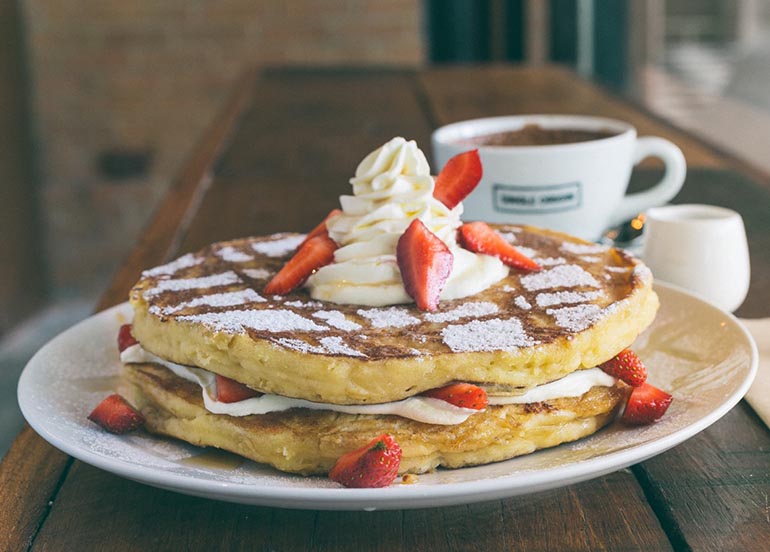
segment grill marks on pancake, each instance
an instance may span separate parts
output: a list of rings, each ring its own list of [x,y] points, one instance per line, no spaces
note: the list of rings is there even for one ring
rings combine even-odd
[[[277,346],[306,353],[345,356],[402,357],[448,351],[463,352],[513,349],[543,343],[587,329],[615,309],[618,303],[650,278],[649,271],[637,265],[628,254],[599,245],[572,242],[547,233],[509,226],[500,228],[504,237],[529,253],[546,268],[540,273],[522,274],[514,271],[502,282],[474,297],[442,302],[436,312],[423,313],[410,304],[380,308],[326,303],[312,300],[303,289],[285,296],[264,297],[260,290],[293,253],[303,236],[284,234],[214,244],[199,253],[186,255],[166,265],[146,271],[134,292],[142,294],[153,316],[203,324],[216,331],[247,334],[256,339],[267,340]]]

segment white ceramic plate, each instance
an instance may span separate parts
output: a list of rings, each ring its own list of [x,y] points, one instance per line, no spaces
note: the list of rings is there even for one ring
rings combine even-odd
[[[755,375],[757,362],[756,345],[736,318],[686,293],[666,285],[657,284],[662,306],[654,323],[633,345],[648,367],[650,382],[676,397],[665,417],[653,425],[639,428],[616,423],[586,439],[511,460],[478,467],[438,471],[420,476],[416,485],[395,484],[385,489],[345,489],[322,477],[295,477],[227,454],[210,452],[173,440],[151,436],[142,431],[125,436],[110,435],[87,420],[88,413],[114,388],[119,367],[116,338],[119,325],[129,320],[131,312],[127,304],[100,313],[71,328],[43,347],[28,364],[19,382],[18,395],[22,412],[31,426],[52,445],[82,461],[118,475],[161,488],[225,501],[293,508],[354,510],[421,508],[484,501],[545,490],[597,477],[649,458],[680,443],[717,421],[743,397]]]

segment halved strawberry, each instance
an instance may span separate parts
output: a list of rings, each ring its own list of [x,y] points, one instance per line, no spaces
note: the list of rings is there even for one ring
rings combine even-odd
[[[145,423],[144,417],[135,409],[119,394],[112,394],[104,399],[89,415],[88,419],[96,423],[111,433],[120,434],[126,433],[135,430]]]
[[[402,450],[393,437],[387,434],[382,434],[363,447],[347,453],[338,459],[329,474],[329,478],[347,487],[360,488],[385,487],[391,484],[396,478],[400,465]]]
[[[429,390],[422,393],[422,395],[429,397],[443,400],[459,407],[480,410],[484,410],[488,405],[488,399],[486,391],[482,388],[469,383],[456,383],[445,386]]]
[[[647,383],[645,383],[633,389],[622,417],[623,421],[629,424],[638,425],[642,425],[651,423],[661,418],[668,408],[673,399],[671,395]]]
[[[397,260],[406,292],[413,298],[420,309],[431,311],[437,308],[440,294],[451,273],[453,262],[453,255],[445,243],[428,229],[419,219],[414,219],[399,240],[397,246]]]
[[[319,268],[332,262],[337,245],[328,235],[320,235],[309,239],[271,280],[264,289],[265,294],[273,294],[284,295],[302,285],[309,276]]]
[[[237,402],[260,395],[260,393],[234,380],[218,374],[216,376],[216,397],[219,402],[230,403]]]
[[[339,209],[333,209],[315,228],[308,233],[303,241],[297,248],[298,250],[302,248],[309,240],[317,236],[324,235],[328,235],[328,232],[326,224],[329,219],[343,212]]]
[[[647,371],[645,366],[639,357],[634,352],[629,349],[625,349],[608,361],[600,365],[601,369],[610,375],[619,379],[632,386],[637,387],[645,383],[647,376]]]
[[[474,149],[457,155],[449,159],[435,180],[433,196],[451,209],[457,205],[475,189],[481,179],[483,170],[478,150]]]
[[[132,332],[132,324],[125,324],[120,327],[117,340],[119,351],[122,352],[129,347],[138,344],[138,341],[133,337]]]
[[[537,263],[520,252],[487,224],[483,222],[464,223],[459,230],[459,240],[461,245],[468,250],[497,257],[508,266],[527,271],[539,271],[542,267]]]

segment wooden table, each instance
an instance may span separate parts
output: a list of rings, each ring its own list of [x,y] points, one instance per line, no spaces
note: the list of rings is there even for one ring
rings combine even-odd
[[[472,505],[422,510],[365,513],[297,511],[235,505],[175,494],[125,480],[71,459],[49,446],[29,428],[23,430],[0,467],[0,541],[7,550],[218,550],[547,550],[770,550],[770,432],[743,402],[720,421],[687,442],[642,464],[587,482],[529,496]],[[329,69],[274,69],[246,76],[193,155],[102,299],[100,309],[121,302],[140,271],[215,240],[286,230],[307,231],[337,204],[337,196],[348,191],[348,179],[363,155],[395,135],[414,138],[428,151],[430,130],[442,124],[471,117],[530,112],[586,113],[622,118],[635,124],[641,133],[665,136],[682,146],[691,171],[678,200],[722,204],[739,210],[747,221],[754,276],[749,299],[738,315],[770,316],[770,178],[560,68],[521,69],[498,66],[432,69],[424,71]]]

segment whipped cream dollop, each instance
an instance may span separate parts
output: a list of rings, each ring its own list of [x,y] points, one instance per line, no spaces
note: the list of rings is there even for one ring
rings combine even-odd
[[[179,377],[197,384],[201,387],[204,406],[209,412],[239,417],[287,410],[293,408],[305,408],[355,414],[382,415],[386,414],[395,415],[421,422],[439,425],[458,425],[480,411],[456,406],[442,400],[418,395],[394,402],[365,405],[339,405],[315,402],[271,394],[266,394],[236,402],[227,403],[216,400],[216,374],[203,369],[177,364],[146,351],[140,344],[134,344],[120,353],[120,360],[125,363],[154,363],[165,367]],[[617,380],[597,367],[574,372],[558,380],[538,386],[518,395],[492,395],[488,396],[490,405],[524,404],[568,397],[579,397],[595,386],[613,386]]]
[[[373,306],[383,306],[413,302],[404,288],[396,256],[397,241],[413,220],[418,218],[448,246],[453,255],[453,268],[439,298],[446,300],[469,296],[482,291],[507,276],[509,268],[495,257],[471,252],[460,247],[456,241],[456,232],[461,224],[462,203],[451,209],[433,197],[434,183],[426,158],[415,142],[396,137],[365,157],[352,177],[353,195],[340,196],[342,213],[326,221],[329,235],[339,246],[334,255],[334,262],[321,268],[307,280],[306,285],[314,299],[340,303]]]

